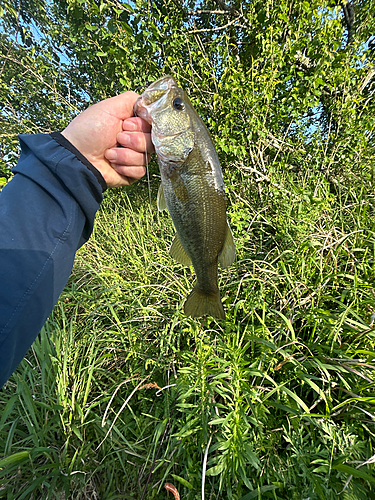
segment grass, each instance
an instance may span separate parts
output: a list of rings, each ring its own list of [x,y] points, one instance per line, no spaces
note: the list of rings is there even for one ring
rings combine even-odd
[[[78,253],[72,277],[54,311],[28,355],[0,395],[0,499],[167,499],[164,482],[174,483],[183,499],[286,499],[375,499],[375,392],[374,387],[375,349],[374,310],[375,236],[373,186],[334,192],[321,174],[307,180],[279,172],[278,186],[253,184],[243,173],[227,174],[229,214],[237,246],[237,261],[231,268],[220,271],[220,286],[228,321],[186,319],[181,309],[194,281],[194,273],[173,262],[167,253],[174,233],[170,218],[155,211],[157,181],[152,180],[153,207],[149,206],[146,183],[108,195],[97,218],[93,237]]]

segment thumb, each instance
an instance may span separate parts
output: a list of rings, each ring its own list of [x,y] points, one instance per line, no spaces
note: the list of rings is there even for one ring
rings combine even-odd
[[[121,120],[125,120],[126,119],[134,116],[133,110],[135,102],[136,102],[139,96],[138,94],[132,91],[126,91],[126,92],[100,102],[95,105],[100,107],[102,111],[105,111],[111,115]]]

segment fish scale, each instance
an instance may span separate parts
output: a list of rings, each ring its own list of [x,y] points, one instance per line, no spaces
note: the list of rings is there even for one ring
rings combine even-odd
[[[222,267],[230,266],[235,258],[235,243],[226,216],[226,201],[224,181],[218,157],[210,136],[203,122],[194,109],[185,93],[171,76],[166,76],[150,85],[140,97],[135,105],[134,113],[152,125],[152,138],[158,158],[158,162],[161,175],[161,185],[158,196],[159,211],[167,207],[177,232],[170,250],[170,255],[183,265],[193,265],[198,280],[184,305],[185,315],[199,317],[208,315],[221,319],[226,319],[221,300],[217,281],[219,261]]]

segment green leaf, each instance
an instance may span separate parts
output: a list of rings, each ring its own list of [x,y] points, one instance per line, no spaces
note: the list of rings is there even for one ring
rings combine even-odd
[[[347,465],[343,464],[337,464],[339,465],[334,465],[333,464],[332,469],[349,474],[355,477],[358,477],[367,481],[371,483],[375,484],[375,477],[368,474],[360,469],[357,469]]]
[[[2,413],[0,423],[0,430],[6,421],[8,417],[11,413],[13,409],[15,404],[18,399],[18,395],[14,395],[10,397],[2,411]]]
[[[1,460],[0,461],[0,468],[3,468],[14,464],[19,463],[25,460],[29,457],[29,452],[27,451],[22,451],[13,454]]]
[[[72,424],[71,429],[72,427],[72,430],[77,437],[78,437],[80,441],[83,441],[83,437],[80,431],[76,425]]]
[[[261,494],[266,492],[269,491],[273,491],[278,488],[274,485],[265,485],[267,486],[262,486],[255,489],[251,492],[241,498],[240,500],[250,500],[258,498],[258,497],[261,498]]]
[[[173,478],[184,486],[192,490],[194,489],[194,487],[190,482],[183,478],[177,475],[173,474],[170,475],[173,477]]]
[[[216,476],[223,472],[224,468],[224,461],[221,461],[219,464],[209,469],[207,469],[206,474],[208,476]]]

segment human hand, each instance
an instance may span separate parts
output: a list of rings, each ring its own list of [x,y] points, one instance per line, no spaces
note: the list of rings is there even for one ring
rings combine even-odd
[[[65,129],[61,134],[67,139],[100,171],[108,187],[116,187],[128,185],[141,178],[145,173],[145,165],[154,149],[151,141],[150,126],[142,119],[133,115],[133,107],[138,97],[137,93],[129,91],[102,101],[88,108],[76,117]]]

